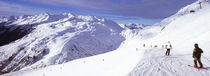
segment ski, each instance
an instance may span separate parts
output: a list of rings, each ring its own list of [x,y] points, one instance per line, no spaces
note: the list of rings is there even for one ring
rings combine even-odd
[[[192,66],[193,65],[189,65],[187,66],[192,67],[199,70],[200,69],[207,69],[205,67],[201,68]]]

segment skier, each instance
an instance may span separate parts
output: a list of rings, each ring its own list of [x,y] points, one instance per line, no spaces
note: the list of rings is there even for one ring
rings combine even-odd
[[[170,51],[172,48],[172,44],[171,46],[170,41],[168,41],[168,44],[164,47],[166,48],[166,52],[165,55],[168,56],[170,55]]]
[[[143,43],[143,47],[146,47],[145,43],[144,45]]]
[[[203,53],[202,49],[200,48],[199,47],[197,43],[193,45],[195,46],[193,47],[195,47],[193,51],[194,65],[195,68],[198,68],[197,65],[197,60],[199,62],[200,66],[199,68],[204,68],[203,67],[203,65],[200,59],[201,55],[201,53]]]

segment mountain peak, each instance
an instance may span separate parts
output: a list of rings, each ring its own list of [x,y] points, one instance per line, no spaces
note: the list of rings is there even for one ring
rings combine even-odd
[[[127,24],[119,24],[122,28],[131,29],[142,29],[147,26],[150,26],[148,25],[136,23],[129,23]]]

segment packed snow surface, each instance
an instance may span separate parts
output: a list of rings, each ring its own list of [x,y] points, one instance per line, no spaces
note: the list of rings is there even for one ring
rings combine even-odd
[[[209,23],[210,17],[210,8],[209,3],[203,3],[204,5],[202,9],[196,10],[196,12],[177,17],[176,20],[174,20],[170,23],[159,33],[154,37],[143,42],[147,45],[146,49],[142,58],[142,60],[140,60],[138,64],[129,75],[130,76],[209,76],[210,74],[210,57],[209,53],[210,53],[209,49],[210,43],[210,21]],[[201,62],[202,60],[204,67],[207,69],[202,69],[198,70],[192,67],[187,66],[190,65],[194,66],[192,55],[195,43],[198,43],[200,47],[204,52],[201,57]],[[173,49],[171,51],[171,55],[169,56],[165,56],[166,49],[162,48],[162,45],[164,45],[169,41],[170,41],[172,45]],[[198,3],[199,2],[196,2],[184,8],[181,10],[188,8],[195,8],[199,6],[194,5]],[[154,45],[156,45],[159,47],[155,48],[154,49]],[[150,44],[151,45],[153,45],[152,49]]]
[[[2,75],[5,76],[55,76],[59,75],[64,76],[209,76],[210,74],[210,54],[209,56],[210,51],[208,50],[210,45],[210,21],[209,23],[210,17],[210,3],[205,0],[202,0],[203,4],[203,8],[199,9],[198,1],[181,9],[177,14],[165,19],[161,22],[152,26],[148,26],[141,30],[134,30],[128,29],[121,32],[121,35],[125,37],[126,40],[122,42],[118,48],[113,51],[102,54],[97,55],[84,58],[77,59],[72,61],[61,64],[48,66],[49,67],[40,68],[31,70],[25,69],[19,71],[6,74]],[[198,43],[200,47],[204,52],[202,55],[201,60],[206,68],[207,69],[202,69],[198,70],[188,66],[189,65],[193,65],[193,61],[192,54],[194,47],[194,43]],[[161,47],[164,45],[169,41],[170,41],[172,45],[171,56],[165,56],[166,49]],[[193,13],[186,13],[192,10],[197,10]],[[145,47],[142,46],[145,44]],[[182,13],[182,15],[178,14]]]

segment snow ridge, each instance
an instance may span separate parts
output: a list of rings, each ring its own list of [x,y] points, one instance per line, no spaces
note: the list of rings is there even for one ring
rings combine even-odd
[[[142,29],[147,26],[150,26],[148,25],[141,24],[135,23],[130,23],[128,24],[119,24],[122,28],[134,30],[135,29]]]
[[[11,32],[17,30],[15,29],[20,29],[25,30],[33,28],[29,33],[18,39],[6,45],[0,47],[1,52],[0,53],[0,74],[7,73],[11,71],[15,71],[19,70],[23,68],[28,69],[32,69],[41,67],[45,67],[49,65],[57,64],[61,64],[75,59],[82,58],[95,55],[100,54],[114,50],[119,47],[119,46],[124,39],[125,38],[119,34],[123,29],[114,22],[106,19],[93,16],[88,16],[74,15],[70,13],[66,13],[58,15],[51,15],[48,13],[42,13],[42,14],[30,16],[26,16],[14,17],[9,19],[2,24],[6,29],[10,29]],[[32,27],[27,27],[30,25],[35,25]]]

